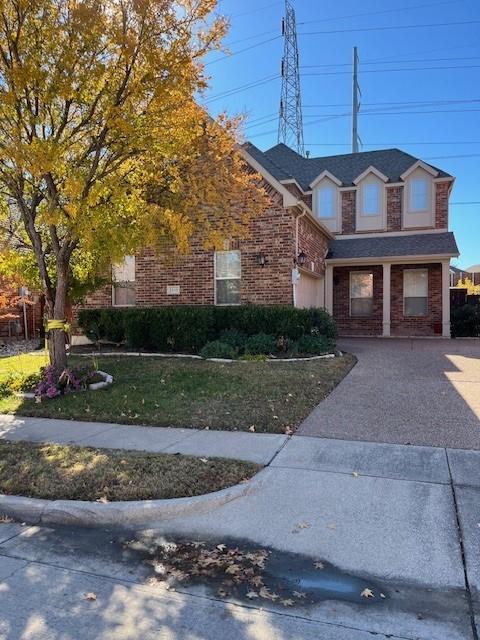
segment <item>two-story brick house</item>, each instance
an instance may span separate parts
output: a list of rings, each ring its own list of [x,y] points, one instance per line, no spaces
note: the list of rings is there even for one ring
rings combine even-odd
[[[398,149],[306,159],[280,143],[264,153],[249,143],[243,149],[246,162],[262,176],[271,198],[270,207],[260,216],[251,221],[249,238],[232,240],[216,252],[204,250],[200,240],[194,241],[190,255],[176,257],[173,252],[160,256],[147,249],[113,270],[115,285],[98,291],[86,301],[86,306],[151,306],[173,304],[289,304],[301,307],[324,306],[336,319],[340,333],[346,335],[450,335],[450,259],[459,255],[453,234],[448,231],[448,203],[454,177]]]

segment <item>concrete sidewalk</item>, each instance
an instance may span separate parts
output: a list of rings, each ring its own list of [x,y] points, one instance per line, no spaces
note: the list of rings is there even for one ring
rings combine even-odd
[[[154,522],[149,531],[128,533],[129,537],[156,537],[248,541],[330,563],[342,571],[377,583],[388,597],[369,608],[335,600],[287,610],[261,600],[245,604],[226,602],[197,586],[180,585],[176,594],[161,592],[145,585],[146,565],[129,560],[115,544],[119,534],[101,530],[59,529],[0,524],[0,591],[3,587],[0,615],[0,639],[5,628],[7,638],[28,638],[29,623],[40,624],[38,638],[73,640],[80,623],[86,639],[134,638],[139,637],[168,639],[233,637],[242,640],[298,639],[366,640],[370,634],[406,640],[477,640],[473,633],[474,614],[480,615],[480,564],[477,556],[480,542],[480,452],[324,439],[294,436],[284,445],[264,472],[268,478],[254,492],[208,512]],[[92,591],[98,594],[98,603],[82,603],[82,593]],[[250,434],[249,447],[264,440],[256,434]],[[220,437],[220,432],[206,432]]]
[[[46,442],[62,444],[73,444],[103,448],[112,448],[211,457],[224,457],[248,461],[267,466],[289,437],[279,434],[270,434],[173,428],[147,427],[95,422],[88,422],[0,415],[0,438],[13,441]]]

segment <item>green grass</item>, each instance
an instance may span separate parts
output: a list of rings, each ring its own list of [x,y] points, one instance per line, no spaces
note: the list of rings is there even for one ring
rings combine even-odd
[[[237,362],[226,364],[197,360],[145,357],[98,358],[98,368],[113,374],[114,384],[101,391],[73,394],[40,403],[11,396],[0,400],[0,412],[18,413],[22,415],[161,426],[191,427],[232,430],[248,430],[253,426],[256,432],[284,432],[287,428],[295,429],[317,404],[325,398],[350,370],[357,360],[353,356],[347,355],[340,358],[299,362]],[[31,366],[30,358],[26,358],[26,363]]]
[[[164,499],[199,495],[220,490],[238,483],[254,475],[261,468],[253,463],[217,458],[198,458],[190,456],[121,451],[51,444],[0,441],[0,493],[48,499],[125,501],[130,500]]]
[[[28,375],[35,373],[43,366],[47,364],[48,358],[43,351],[7,357],[0,357],[0,383],[4,381],[9,375],[17,373]]]

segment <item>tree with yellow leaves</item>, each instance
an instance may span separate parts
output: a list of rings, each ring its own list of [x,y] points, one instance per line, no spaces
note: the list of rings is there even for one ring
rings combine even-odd
[[[0,247],[5,265],[33,255],[50,322],[50,359],[58,370],[67,366],[63,329],[67,291],[75,273],[88,280],[99,270],[146,245],[162,248],[169,244],[187,252],[191,235],[202,232],[205,244],[216,245],[223,238],[244,233],[249,218],[263,210],[267,200],[257,176],[246,169],[236,141],[237,121],[225,117],[213,121],[194,99],[208,85],[202,60],[209,51],[218,49],[228,26],[223,18],[211,17],[217,0],[0,0]]]
[[[461,278],[458,282],[455,288],[462,288],[467,289],[467,295],[480,295],[480,285],[475,285],[471,278],[466,277],[462,280]]]

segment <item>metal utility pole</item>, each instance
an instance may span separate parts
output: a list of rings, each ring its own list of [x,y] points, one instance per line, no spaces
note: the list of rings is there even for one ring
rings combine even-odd
[[[357,47],[353,47],[353,67],[352,90],[352,153],[357,153],[359,150],[359,145],[362,143],[358,132],[358,115],[360,107],[361,90],[358,81],[358,68],[359,60]]]
[[[295,149],[300,155],[304,156],[303,121],[302,114],[298,47],[297,40],[295,11],[289,1],[285,0],[285,16],[282,20],[282,35],[284,39],[284,50],[281,67],[282,83],[279,116],[278,141],[283,143]]]

